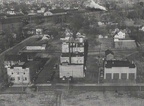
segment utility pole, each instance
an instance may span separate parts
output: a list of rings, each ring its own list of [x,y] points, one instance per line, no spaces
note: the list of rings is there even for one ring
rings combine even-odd
[[[100,77],[100,63],[101,59],[100,61],[101,57],[101,53],[100,55],[101,51],[101,43],[99,49],[99,53],[98,66],[98,85],[100,82],[99,83]]]

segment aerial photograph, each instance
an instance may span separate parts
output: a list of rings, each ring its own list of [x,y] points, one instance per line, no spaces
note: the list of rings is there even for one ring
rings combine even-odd
[[[0,0],[0,106],[144,106],[144,0]]]

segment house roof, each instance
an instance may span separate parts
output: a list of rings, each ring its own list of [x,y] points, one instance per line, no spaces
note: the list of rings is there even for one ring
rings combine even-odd
[[[23,23],[21,22],[22,18],[23,17],[16,15],[18,16],[4,18],[1,18],[0,21],[2,24],[13,23]]]
[[[111,50],[107,49],[105,52],[105,56],[109,55],[110,54],[114,55],[114,54]]]
[[[62,53],[61,57],[69,57],[69,56],[73,57],[80,56],[84,56],[84,53],[77,53],[79,54],[73,53]]]
[[[107,68],[118,67],[124,67],[135,68],[136,67],[135,64],[127,60],[107,60],[105,64],[106,69]]]
[[[33,43],[26,45],[29,46],[41,46],[45,44],[47,45],[48,44],[48,40],[42,40],[41,38],[39,39],[35,42],[31,42]]]

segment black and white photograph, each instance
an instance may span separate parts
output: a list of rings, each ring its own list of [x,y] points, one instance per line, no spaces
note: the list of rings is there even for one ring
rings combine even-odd
[[[144,0],[0,0],[0,106],[144,106]]]

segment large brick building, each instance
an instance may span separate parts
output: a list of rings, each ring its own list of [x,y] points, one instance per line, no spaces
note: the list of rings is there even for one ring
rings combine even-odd
[[[88,50],[87,40],[85,38],[81,37],[76,37],[78,38],[71,38],[67,39],[62,42],[62,53],[60,58],[60,62],[61,64],[59,66],[59,72],[60,78],[66,77],[81,78],[85,77],[86,62],[87,56],[87,48]]]

